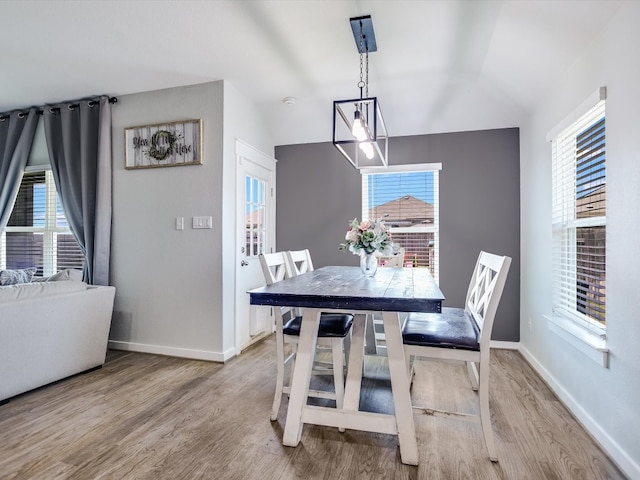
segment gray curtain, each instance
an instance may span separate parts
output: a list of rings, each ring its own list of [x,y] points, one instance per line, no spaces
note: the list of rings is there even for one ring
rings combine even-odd
[[[37,110],[33,108],[26,114],[18,111],[3,115],[5,120],[0,120],[0,233],[6,227],[12,211],[31,149],[38,120]]]
[[[44,122],[47,144],[53,175],[69,226],[85,255],[84,272],[84,279],[88,284],[109,285],[109,272],[112,196],[111,108],[107,96],[44,107]]]

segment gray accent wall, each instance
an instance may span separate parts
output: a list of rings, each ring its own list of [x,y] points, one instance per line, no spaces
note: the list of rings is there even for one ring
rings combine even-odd
[[[389,164],[441,163],[440,182],[440,287],[447,298],[445,306],[463,306],[474,265],[481,250],[510,256],[513,260],[494,326],[493,340],[519,342],[520,240],[520,179],[519,128],[502,129],[389,138]],[[315,268],[327,265],[358,265],[358,258],[338,249],[351,219],[361,216],[361,176],[330,143],[276,146],[277,170],[277,230],[276,244],[278,250],[310,248]]]

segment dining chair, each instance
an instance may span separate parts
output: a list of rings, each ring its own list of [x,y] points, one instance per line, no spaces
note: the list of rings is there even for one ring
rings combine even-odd
[[[291,276],[299,275],[308,271],[313,271],[314,269],[309,250],[307,248],[303,250],[289,251],[286,252],[288,263],[289,272]]]
[[[404,265],[405,249],[401,246],[397,251],[392,254],[388,256],[384,256],[380,257],[381,266],[388,267],[403,267]]]
[[[276,421],[283,394],[290,394],[290,380],[295,364],[296,345],[299,339],[302,318],[301,313],[290,307],[274,307],[275,316],[277,369],[276,387],[270,419]],[[310,389],[307,396],[311,397],[335,400],[337,408],[342,408],[344,396],[344,362],[343,351],[345,347],[345,340],[349,335],[353,321],[353,315],[340,313],[322,313],[319,324],[317,344],[320,347],[330,347],[331,351],[332,362],[330,371],[333,376],[334,392]],[[278,281],[294,276],[288,262],[286,252],[264,253],[259,256],[266,283],[270,285]],[[290,365],[289,384],[284,385],[286,364]],[[313,374],[326,374],[328,370],[321,368],[314,368]],[[291,344],[291,352],[285,359],[285,344]]]
[[[290,250],[285,252],[288,262],[288,275],[293,276],[299,275],[314,270],[313,261],[312,263],[310,252],[307,248],[302,250]],[[350,335],[346,335],[344,340],[345,364],[348,364],[348,359],[350,348]],[[297,308],[296,311],[297,315],[302,316],[302,308]],[[326,350],[326,346],[321,345],[317,348],[320,350]]]
[[[315,270],[312,262],[310,252],[307,248],[303,250],[286,251],[286,255],[288,262],[288,273],[291,277]],[[347,365],[350,351],[350,331],[349,334],[344,337],[344,343],[343,348],[345,355],[345,365]],[[296,308],[296,314],[300,316],[302,315],[302,308]],[[326,350],[328,347],[324,345],[319,345],[317,350]],[[322,361],[317,363],[322,365]]]
[[[475,415],[414,406],[429,415],[444,417],[456,417],[475,421],[481,423],[485,442],[491,461],[498,462],[495,448],[489,408],[489,369],[491,333],[495,315],[502,293],[511,261],[510,257],[481,252],[476,264],[467,294],[464,308],[443,307],[441,313],[410,313],[404,322],[402,332],[407,367],[412,385],[414,374],[414,363],[411,358],[426,358],[449,361],[454,360],[465,362],[473,390],[478,392],[480,411],[479,415]]]
[[[313,271],[314,269],[309,250],[305,248],[304,250],[286,251],[285,254],[287,262],[286,269],[287,267],[287,275],[290,277],[302,274],[308,271]],[[296,308],[296,315],[302,316],[302,308]]]

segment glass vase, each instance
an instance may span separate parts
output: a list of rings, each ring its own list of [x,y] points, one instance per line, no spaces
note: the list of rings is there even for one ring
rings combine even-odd
[[[373,254],[365,254],[361,255],[360,262],[360,266],[363,274],[367,276],[372,277],[376,274],[378,267],[378,257]]]

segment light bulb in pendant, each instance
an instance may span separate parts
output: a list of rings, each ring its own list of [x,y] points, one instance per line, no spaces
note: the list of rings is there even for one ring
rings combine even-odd
[[[354,118],[354,121],[352,129],[352,134],[358,141],[362,141],[367,139],[367,133],[364,125],[364,121],[359,110],[356,110]]]
[[[374,150],[371,142],[361,142],[359,145],[361,150],[365,155],[367,159],[371,160],[374,156]]]

